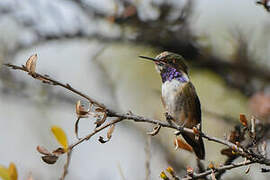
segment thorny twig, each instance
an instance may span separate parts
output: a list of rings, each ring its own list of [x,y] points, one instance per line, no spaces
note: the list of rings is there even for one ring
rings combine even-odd
[[[141,116],[135,115],[131,113],[120,113],[108,108],[104,105],[98,102],[87,95],[75,89],[68,84],[65,84],[46,75],[42,75],[38,73],[34,72],[35,73],[29,73],[28,69],[24,66],[18,66],[10,64],[4,64],[13,69],[17,70],[21,70],[27,72],[34,78],[40,80],[46,84],[60,86],[88,100],[90,104],[92,104],[104,110],[105,114],[109,117],[113,117],[117,118],[106,124],[96,128],[94,131],[83,138],[74,143],[69,146],[69,152],[67,156],[67,161],[65,165],[64,170],[62,177],[63,180],[66,176],[71,156],[71,152],[73,148],[85,141],[90,139],[94,135],[106,128],[112,125],[120,122],[124,120],[130,121],[150,123],[164,127],[174,129],[178,131],[178,134],[181,134],[182,132],[189,133],[194,133],[193,129],[186,128],[177,126],[176,124],[170,124],[166,122],[153,119]],[[222,167],[214,169],[214,172],[217,172],[227,170],[238,167],[243,166],[254,163],[258,163],[268,165],[270,165],[270,160],[261,155],[240,147],[233,143],[219,138],[209,136],[203,132],[199,132],[199,135],[207,140],[222,144],[230,148],[236,153],[240,156],[247,158],[249,160],[242,163],[226,165]],[[205,177],[213,172],[213,170],[208,170],[198,174],[194,173],[192,178],[198,178]]]

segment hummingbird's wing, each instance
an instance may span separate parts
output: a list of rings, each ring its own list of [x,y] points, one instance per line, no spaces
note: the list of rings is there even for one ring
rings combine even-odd
[[[183,87],[182,92],[183,99],[185,99],[185,102],[183,103],[184,107],[185,114],[187,114],[185,127],[191,128],[196,127],[200,122],[200,131],[201,129],[201,109],[200,102],[195,89],[192,83],[190,82],[189,82]],[[205,157],[205,150],[203,141],[201,137],[197,138],[194,134],[186,133],[182,133],[183,138],[184,138],[189,145],[191,145],[196,155],[199,159],[204,159]]]

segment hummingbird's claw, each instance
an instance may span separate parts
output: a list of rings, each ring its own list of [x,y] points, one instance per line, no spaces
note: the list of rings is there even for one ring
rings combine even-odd
[[[146,133],[149,135],[154,136],[158,134],[161,128],[161,125],[159,125],[155,127],[154,126],[153,131]]]

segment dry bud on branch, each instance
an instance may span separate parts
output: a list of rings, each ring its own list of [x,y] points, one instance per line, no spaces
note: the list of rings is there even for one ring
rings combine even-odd
[[[26,70],[30,73],[28,74],[34,75],[35,73],[36,68],[37,54],[33,54],[35,55],[30,56],[26,63]]]
[[[246,127],[248,126],[247,119],[245,115],[244,114],[240,114],[240,118],[239,119],[242,125]]]

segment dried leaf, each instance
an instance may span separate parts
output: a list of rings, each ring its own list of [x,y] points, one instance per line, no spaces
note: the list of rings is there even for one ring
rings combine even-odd
[[[94,110],[97,112],[104,112],[104,109],[100,107],[98,107]]]
[[[47,156],[42,156],[42,160],[46,163],[49,164],[53,164],[58,160],[58,156],[52,155],[45,155]]]
[[[77,121],[76,119],[75,128],[75,132],[76,138],[80,140],[79,136],[78,135],[78,131],[79,127],[78,126],[80,119],[80,117],[78,117]]]
[[[66,152],[68,149],[68,142],[65,132],[64,133],[63,129],[58,126],[53,126],[52,125],[51,130],[59,144],[63,147]]]
[[[222,155],[227,155],[225,156],[232,157],[236,155],[232,153],[232,149],[230,148],[224,148],[226,149],[222,149],[221,152]]]
[[[106,142],[102,136],[99,136],[99,139],[98,139],[100,143],[104,143],[103,144],[107,142],[107,140]]]
[[[60,147],[58,148],[52,152],[54,155],[58,156],[64,154],[66,151],[62,148]]]
[[[14,163],[10,163],[8,170],[9,174],[10,180],[17,180],[18,176],[17,174],[17,170],[15,164]]]
[[[185,142],[180,138],[176,137],[174,143],[176,149],[180,149],[178,148],[186,150],[190,152],[194,152],[193,151],[192,147]]]
[[[160,177],[164,180],[169,180],[169,179],[163,170],[160,174]]]
[[[248,174],[250,170],[250,166],[251,168],[250,164],[245,171],[245,174]]]
[[[107,114],[105,112],[102,118],[103,119],[99,119],[94,123],[96,124],[96,128],[100,126],[105,122],[107,118]]]
[[[26,67],[27,71],[31,74],[35,74],[36,64],[37,58],[37,54],[33,54],[35,55],[30,56],[26,63]]]
[[[114,132],[115,124],[114,124],[112,125],[111,126],[108,131],[107,133],[107,137],[109,141],[110,140],[112,136],[113,130]]]
[[[154,136],[158,134],[161,128],[161,125],[157,125],[159,126],[154,127],[153,131],[146,133],[149,135]]]
[[[45,147],[41,146],[37,146],[37,151],[42,154],[45,155],[51,155],[51,154]]]
[[[87,117],[88,112],[89,111],[85,109],[81,104],[80,99],[78,102],[77,100],[76,107],[76,112],[77,116],[81,118],[86,117]]]
[[[240,114],[240,122],[241,122],[243,126],[247,127],[247,125],[248,125],[246,116],[244,114]]]
[[[0,178],[2,178],[4,180],[11,180],[10,176],[9,175],[9,170],[5,167],[0,165]]]

